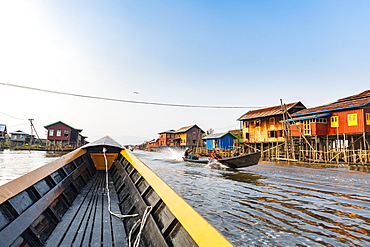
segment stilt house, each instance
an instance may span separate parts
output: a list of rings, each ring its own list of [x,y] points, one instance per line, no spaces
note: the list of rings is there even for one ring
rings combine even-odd
[[[190,126],[186,126],[179,129],[175,132],[175,136],[174,140],[173,140],[176,146],[193,147],[198,147],[202,146],[202,136],[205,132],[200,128],[196,125],[192,125]]]
[[[206,141],[206,146],[207,150],[222,149],[233,149],[236,145],[235,141],[236,142],[238,139],[238,138],[229,132],[226,132],[222,133],[215,133],[208,135],[202,138]]]
[[[285,125],[281,122],[284,118],[283,113],[285,108],[289,114],[292,114],[307,108],[300,102],[295,102],[284,105],[284,107],[280,105],[256,110],[252,110],[243,115],[238,119],[241,123],[242,135],[243,143],[249,144],[250,143],[277,143],[285,141],[284,136],[284,131]]]
[[[174,146],[175,132],[175,130],[169,130],[167,131],[166,131],[158,133],[159,135],[159,142],[158,146]]]
[[[202,144],[202,136],[205,132],[200,128],[196,125],[192,125],[190,126],[186,126],[179,129],[175,131],[176,130],[172,130],[161,132],[159,133],[160,137],[159,138],[159,142],[158,146],[173,146],[194,147],[201,146]]]
[[[50,141],[62,142],[62,143],[76,146],[80,146],[85,144],[85,139],[86,137],[81,135],[82,129],[77,129],[70,126],[66,124],[61,121],[59,121],[45,126],[43,127],[47,129],[47,139]]]
[[[22,145],[28,143],[34,142],[34,136],[24,132],[20,130],[12,132],[10,132],[11,138],[10,137],[12,144],[17,145]]]
[[[317,150],[327,150],[333,148],[349,148],[367,150],[369,149],[370,135],[370,89],[361,93],[340,99],[332,103],[302,110],[292,115],[292,119],[287,122],[290,123],[291,134],[294,138],[303,137]]]

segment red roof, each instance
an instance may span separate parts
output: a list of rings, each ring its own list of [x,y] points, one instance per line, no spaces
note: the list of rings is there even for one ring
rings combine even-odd
[[[347,101],[350,100],[363,98],[370,97],[370,90],[367,90],[363,92],[358,94],[347,97],[340,99],[339,98],[337,102],[343,101]]]
[[[362,107],[367,105],[370,104],[370,89],[359,94],[354,95],[340,99],[336,102],[316,107],[305,109],[294,114],[291,115],[294,117],[304,115],[316,114],[319,113],[328,112],[339,111],[339,110],[355,108]]]
[[[253,119],[271,116],[280,115],[282,114],[282,108],[280,104],[279,106],[275,106],[261,109],[253,110],[250,111],[245,114],[238,119],[236,119],[240,121],[243,120]],[[288,111],[294,107],[305,109],[305,106],[300,102],[296,102],[287,104],[286,105]]]

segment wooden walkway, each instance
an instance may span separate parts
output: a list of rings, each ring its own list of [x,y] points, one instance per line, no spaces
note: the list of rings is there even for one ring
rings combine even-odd
[[[85,187],[77,197],[70,208],[63,217],[61,222],[57,226],[46,243],[46,246],[127,246],[126,236],[122,220],[110,215],[108,208],[108,200],[106,191],[105,172],[98,172]],[[116,191],[110,177],[109,178],[109,186],[111,202],[111,212],[120,213]]]

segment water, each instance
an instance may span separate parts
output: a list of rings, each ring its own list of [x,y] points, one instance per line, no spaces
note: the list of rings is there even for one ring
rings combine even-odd
[[[182,153],[169,149],[161,153],[152,153],[135,150],[133,153],[154,171],[205,218],[229,239],[235,246],[370,246],[370,173],[351,170],[344,168],[325,168],[321,166],[307,166],[282,163],[263,162],[255,166],[233,170],[216,163],[207,165],[183,162],[181,158]],[[0,180],[4,175],[3,170],[11,170],[10,176],[14,177],[14,164],[25,164],[17,167],[18,173],[24,167],[24,174],[27,169],[39,166],[39,162],[46,163],[55,158],[41,153],[24,152],[25,157],[20,158],[21,154],[17,153],[12,154],[0,151]],[[4,164],[9,157],[12,161]],[[6,168],[10,163],[13,168]]]
[[[161,153],[153,153],[134,151],[134,154],[150,167],[181,196],[236,246],[370,246],[370,173],[355,171],[343,168],[326,168],[318,165],[314,167],[284,163],[263,162],[255,166],[234,170],[230,169],[218,164],[203,165],[199,164],[182,162],[181,158],[182,154],[172,150],[168,150]]]
[[[6,149],[0,152],[0,185],[8,182],[26,173],[35,169],[52,161],[56,159],[64,153],[58,153],[42,151],[36,151],[12,150]]]

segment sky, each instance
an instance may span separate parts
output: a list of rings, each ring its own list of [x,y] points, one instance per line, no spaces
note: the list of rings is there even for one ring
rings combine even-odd
[[[46,130],[43,126],[60,121],[78,129],[83,129],[82,134],[92,141],[108,134],[122,144],[137,144],[157,138],[159,132],[196,124],[205,131],[212,129],[217,133],[240,128],[238,118],[250,110],[279,105],[281,100],[285,103],[301,101],[307,108],[321,105],[370,89],[370,1],[315,0],[309,1],[257,1],[243,0],[227,1],[201,0],[172,1],[164,0],[149,1],[135,0],[65,0],[61,1],[29,0],[0,0],[0,123],[6,124],[9,132],[21,130],[30,134],[31,130],[28,119],[32,119],[41,138],[45,138]],[[92,96],[96,98],[74,96],[65,94]],[[29,87],[48,91],[31,90]]]

